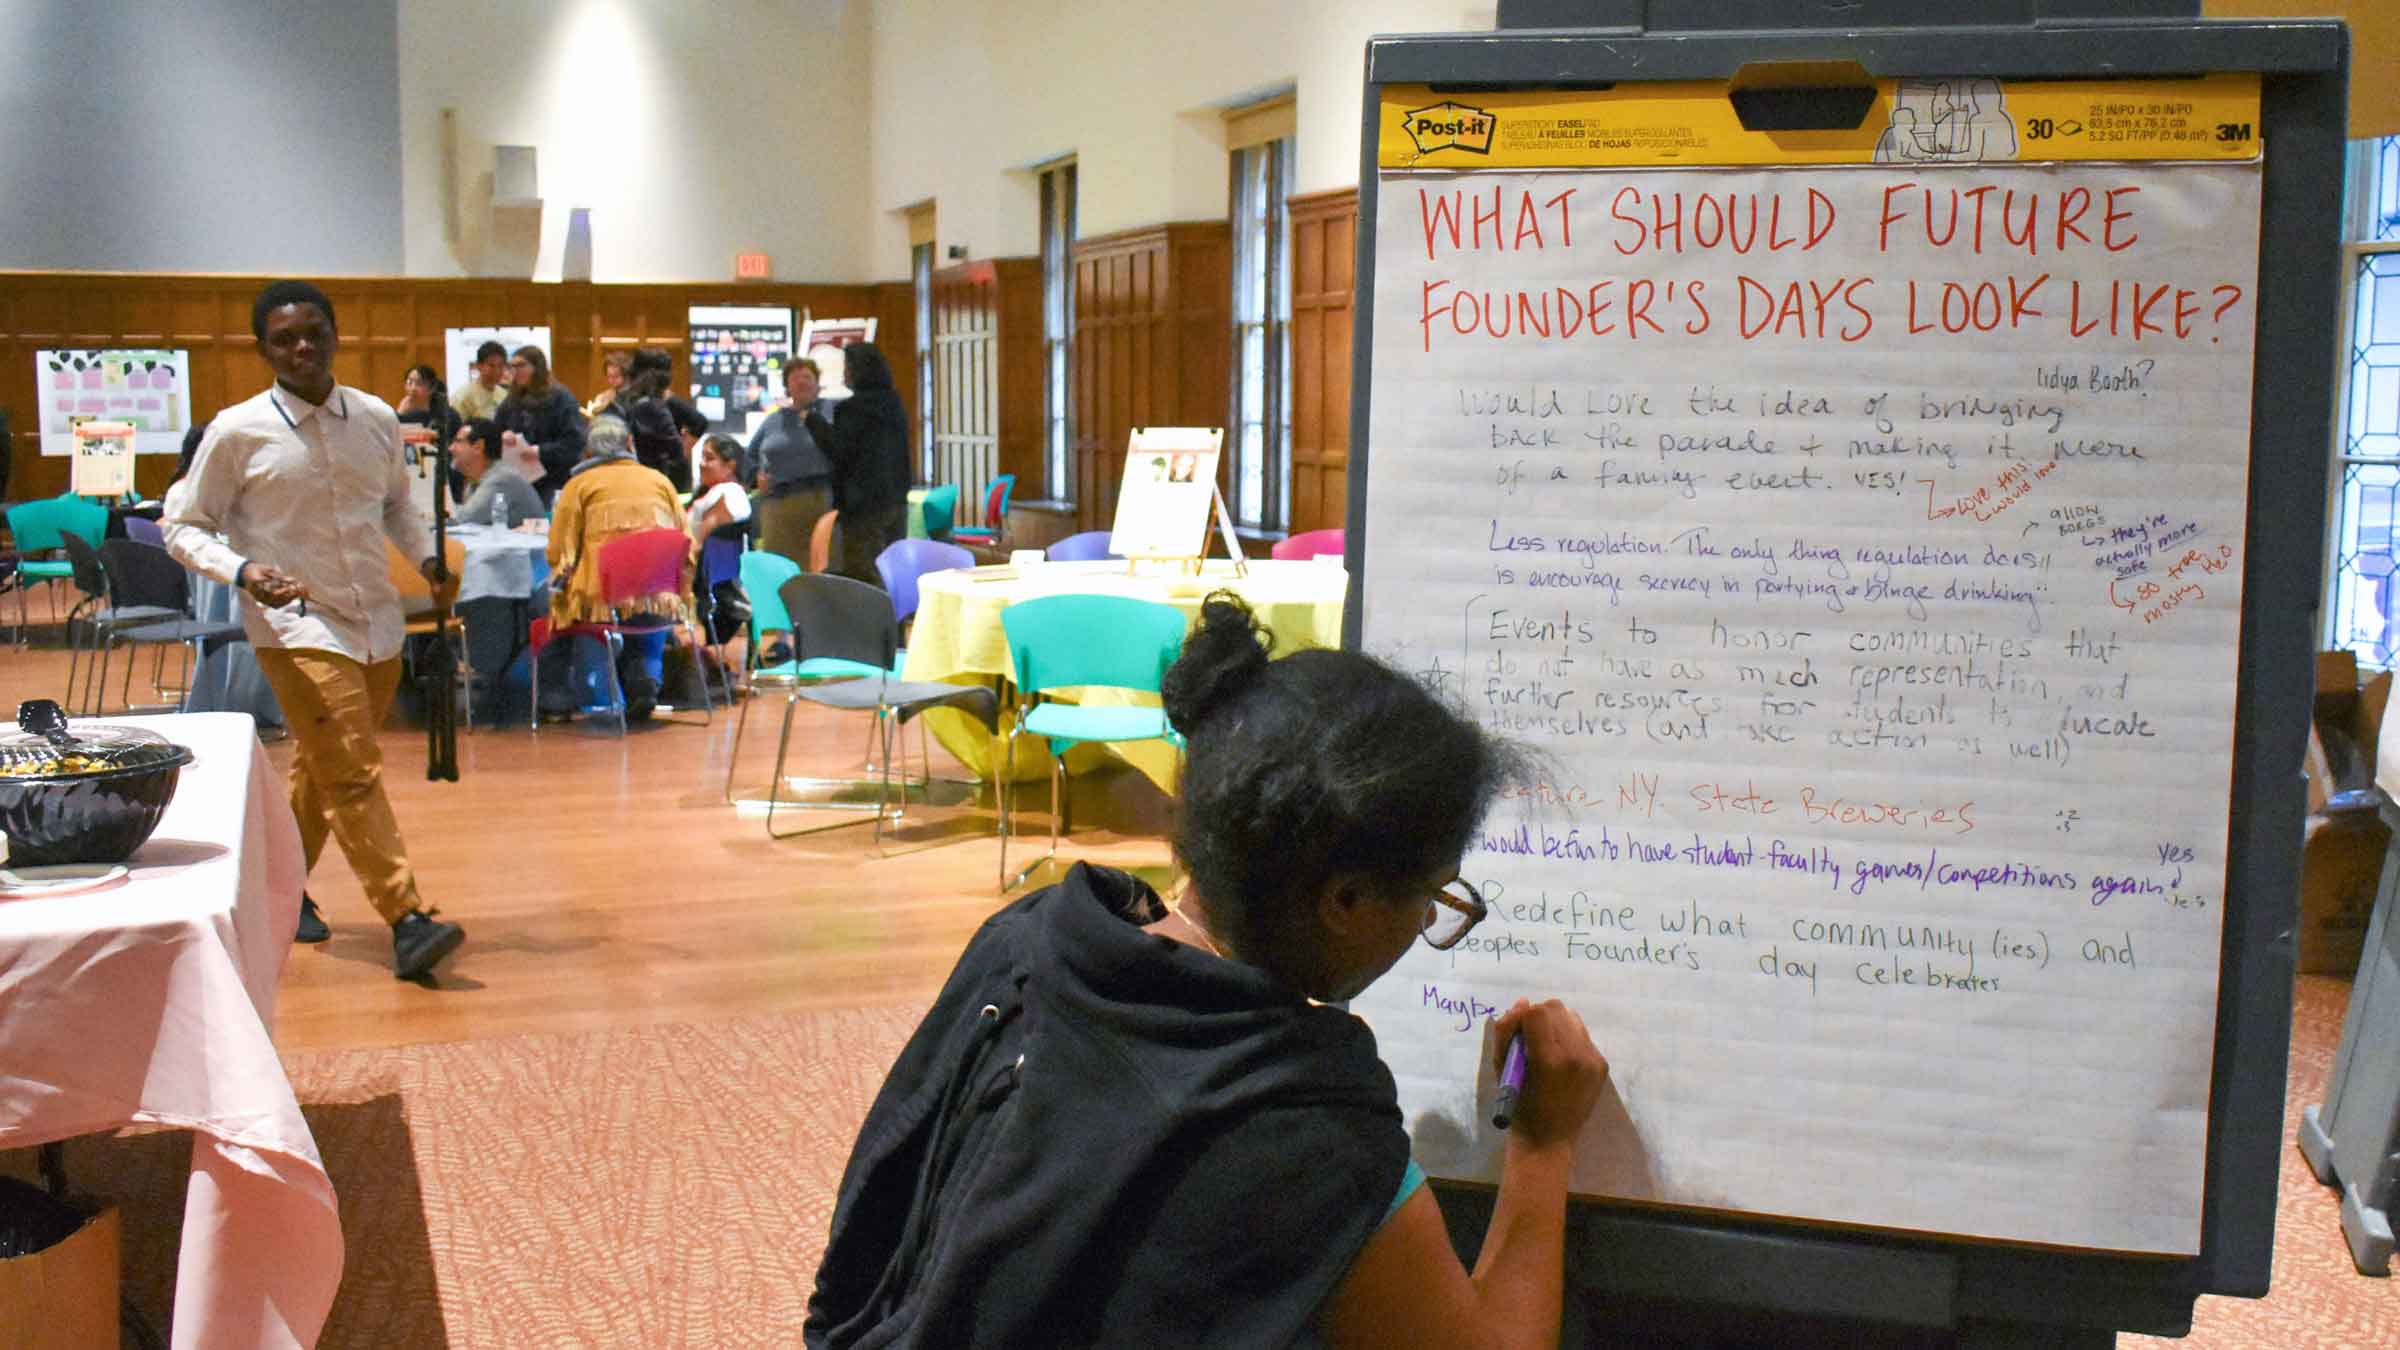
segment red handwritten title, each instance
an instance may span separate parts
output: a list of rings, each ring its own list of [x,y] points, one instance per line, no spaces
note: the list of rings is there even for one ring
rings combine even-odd
[[[1578,220],[1580,187],[1416,189],[1426,260],[1582,249],[1604,259],[1690,256],[1741,260],[1707,276],[1673,278],[1601,276],[1571,285],[1490,288],[1439,277],[1422,281],[1419,321],[1424,351],[1438,339],[1533,340],[1699,336],[1728,325],[1744,340],[1862,341],[1881,325],[1898,324],[1910,335],[1988,333],[2048,325],[2075,339],[2216,343],[2224,316],[2246,296],[2241,285],[2126,275],[2086,281],[2028,268],[1995,276],[1907,280],[1880,288],[1871,270],[1795,275],[1780,263],[1812,254],[1839,237],[1845,256],[1902,260],[2023,256],[2037,266],[2045,258],[2124,255],[2141,243],[2141,186],[2008,188],[1995,184],[1937,187],[1906,180],[1882,187],[1870,233],[1845,226],[1840,205],[1818,188],[1767,191],[1651,192],[1630,184],[1616,189],[1591,219]]]

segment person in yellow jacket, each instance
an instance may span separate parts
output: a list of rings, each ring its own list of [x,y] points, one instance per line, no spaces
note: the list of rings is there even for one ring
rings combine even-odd
[[[672,587],[611,606],[603,595],[598,556],[603,545],[620,536],[651,529],[687,530],[686,514],[669,480],[634,457],[630,433],[620,420],[606,416],[594,424],[587,439],[588,456],[575,466],[553,505],[547,555],[554,576],[549,616],[554,627],[648,616],[657,620],[656,633],[627,635],[617,660],[629,720],[643,720],[654,710],[661,681],[665,641],[670,626],[683,616],[684,596],[689,584],[689,558]],[[572,707],[568,659],[544,659],[540,703],[544,716],[562,718]]]

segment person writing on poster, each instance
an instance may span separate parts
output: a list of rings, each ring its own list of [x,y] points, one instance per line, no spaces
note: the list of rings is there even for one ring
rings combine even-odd
[[[383,783],[379,733],[397,690],[404,630],[400,599],[386,563],[386,539],[438,586],[449,578],[417,506],[392,408],[363,391],[336,384],[331,369],[338,342],[333,305],[316,286],[285,279],[260,290],[251,313],[257,352],[275,374],[269,389],[216,415],[186,477],[169,492],[162,524],[168,550],[187,568],[226,582],[244,593],[243,624],[297,743],[290,789],[307,863],[312,869],[329,835],[339,841],[369,900],[392,930],[394,972],[403,979],[425,976],[463,941],[463,930],[425,909]],[[299,939],[323,941],[328,929],[304,897]]]
[[[449,401],[459,418],[492,417],[509,395],[510,362],[507,347],[495,340],[486,340],[479,345],[472,368],[472,378]]]
[[[840,556],[833,571],[879,588],[883,585],[874,562],[886,547],[906,534],[906,498],[910,482],[907,418],[883,353],[872,343],[857,343],[844,348],[844,369],[851,396],[838,405],[831,420],[811,409],[806,418],[807,430],[833,465],[833,508],[840,512]]]
[[[508,364],[513,384],[508,399],[492,417],[502,430],[503,459],[518,464],[530,453],[542,470],[534,485],[546,503],[553,499],[583,454],[587,427],[581,409],[569,390],[553,382],[546,354],[538,346],[526,345],[516,351]]]
[[[1459,865],[1495,794],[1520,775],[1514,754],[1408,676],[1360,653],[1315,647],[1275,661],[1252,613],[1235,595],[1212,594],[1161,687],[1168,718],[1189,745],[1173,850],[1189,884],[1166,902],[1132,874],[1086,865],[1000,911],[978,931],[871,1106],[844,1174],[803,1334],[813,1350],[892,1344],[963,1348],[1094,1346],[1556,1346],[1562,1310],[1566,1191],[1575,1138],[1605,1089],[1607,1066],[1578,1016],[1558,1002],[1518,1003],[1494,1019],[1494,1048],[1521,1034],[1530,1066],[1507,1141],[1499,1192],[1475,1271],[1463,1269],[1410,1151],[1392,1078],[1366,1025],[1331,1002],[1356,996],[1419,942],[1454,947],[1486,912]]]

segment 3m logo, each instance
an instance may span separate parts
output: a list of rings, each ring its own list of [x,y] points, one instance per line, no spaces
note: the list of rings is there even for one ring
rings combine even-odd
[[[1409,110],[1403,113],[1404,126],[1420,156],[1444,149],[1454,149],[1481,155],[1489,155],[1497,119],[1495,115],[1482,109],[1449,101]]]

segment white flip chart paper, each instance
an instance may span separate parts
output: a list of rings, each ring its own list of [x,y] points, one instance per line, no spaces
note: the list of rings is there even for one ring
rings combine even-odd
[[[1353,1006],[1376,1028],[1423,1166],[1437,1177],[1498,1179],[1484,1023],[1520,996],[1564,998],[1582,1014],[1613,1066],[1612,1088],[1578,1145],[1577,1193],[1906,1230],[2166,1254],[2197,1251],[2217,987],[2249,452],[2260,177],[2255,163],[1384,175],[1378,193],[1363,617],[1366,647],[1443,686],[1488,726],[1540,751],[1540,779],[1498,804],[1463,864],[1493,915],[1457,950],[1416,949]]]

